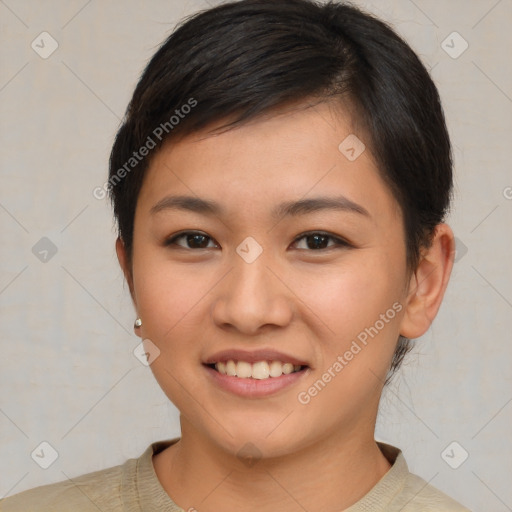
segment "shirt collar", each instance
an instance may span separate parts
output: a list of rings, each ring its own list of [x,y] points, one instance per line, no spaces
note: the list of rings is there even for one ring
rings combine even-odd
[[[176,505],[163,488],[159,481],[153,466],[152,457],[169,446],[177,442],[181,438],[175,438],[152,443],[138,459],[132,459],[126,463],[132,463],[131,471],[125,471],[122,484],[123,501],[127,512],[148,512],[156,510],[163,512],[184,512],[184,510]],[[344,512],[383,512],[397,494],[401,492],[405,484],[409,471],[407,464],[400,449],[385,443],[377,442],[378,447],[392,466],[372,489],[356,503]],[[126,505],[139,503],[137,507]],[[127,475],[132,472],[132,479]]]

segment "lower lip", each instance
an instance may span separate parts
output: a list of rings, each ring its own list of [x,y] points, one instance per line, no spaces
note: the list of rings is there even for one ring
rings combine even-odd
[[[278,377],[271,377],[264,379],[242,378],[225,375],[206,365],[203,365],[207,371],[214,383],[223,389],[237,395],[247,398],[256,398],[269,396],[293,385],[303,378],[309,372],[309,368],[296,372]]]

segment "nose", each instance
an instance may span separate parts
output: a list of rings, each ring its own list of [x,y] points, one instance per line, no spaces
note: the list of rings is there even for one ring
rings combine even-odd
[[[216,295],[211,308],[212,318],[216,325],[224,329],[231,329],[247,335],[254,335],[275,327],[284,327],[290,323],[293,316],[292,295],[289,290],[278,277],[279,273],[263,255],[251,263],[247,263],[235,253],[232,263],[234,267],[216,288]]]

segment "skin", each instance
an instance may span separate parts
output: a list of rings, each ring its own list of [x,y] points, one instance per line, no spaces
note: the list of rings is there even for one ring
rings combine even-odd
[[[181,508],[203,511],[234,510],[338,511],[360,500],[391,467],[373,439],[378,403],[399,334],[415,339],[425,333],[438,311],[453,266],[454,236],[447,224],[438,224],[430,249],[423,251],[418,267],[411,274],[406,267],[405,239],[401,209],[380,175],[368,148],[352,163],[337,148],[354,129],[350,116],[324,103],[315,107],[280,111],[225,133],[199,132],[164,146],[152,159],[136,207],[132,260],[128,258],[121,240],[117,241],[117,254],[130,288],[135,308],[144,325],[135,331],[143,339],[149,339],[161,352],[150,366],[161,388],[180,411],[181,441],[153,457],[154,469],[164,489]],[[308,362],[309,368],[300,381],[270,397],[246,399],[214,386],[201,362],[217,351],[233,348],[254,349],[273,348]],[[296,396],[317,381],[366,327],[372,326],[396,302],[403,307],[308,404],[301,404]],[[325,210],[276,219],[269,214],[278,203],[306,198],[343,195],[367,210],[368,216],[351,211]],[[223,214],[213,215],[174,209],[150,210],[166,196],[180,194],[214,200],[226,210]],[[250,235],[264,250],[254,262],[248,264],[235,250]],[[337,245],[335,239],[322,239],[328,248],[315,249],[314,240],[296,237],[313,230],[349,241],[350,245]],[[196,230],[208,237],[188,246],[186,236],[167,246],[165,241],[183,230]],[[248,441],[258,449],[258,460],[250,467],[236,455]]]

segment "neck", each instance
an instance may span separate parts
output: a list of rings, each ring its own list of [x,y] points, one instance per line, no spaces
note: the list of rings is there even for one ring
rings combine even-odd
[[[373,438],[373,431],[367,436],[361,436],[360,431],[326,438],[286,456],[253,460],[251,464],[227,453],[182,421],[182,436],[180,441],[155,456],[153,462],[156,473],[163,487],[176,504],[186,510],[193,509],[208,512],[221,509],[226,512],[247,510],[248,504],[257,504],[258,512],[287,511],[302,509],[333,511],[347,508],[362,498],[384,475],[390,468],[390,464],[381,452]]]

